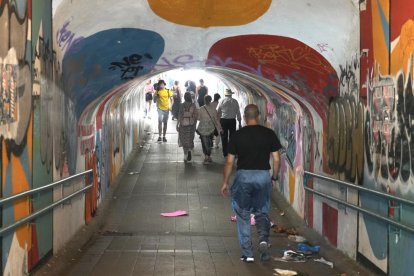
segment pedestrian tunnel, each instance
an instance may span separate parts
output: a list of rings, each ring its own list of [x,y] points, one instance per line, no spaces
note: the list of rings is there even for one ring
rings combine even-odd
[[[182,91],[185,91],[184,82],[189,79],[197,83],[200,78],[204,80],[211,96],[215,93],[221,94],[223,100],[224,89],[229,88],[236,93],[232,96],[238,100],[241,112],[247,104],[255,104],[259,107],[261,124],[273,129],[278,136],[283,147],[281,151],[281,164],[280,175],[277,190],[283,194],[287,200],[301,217],[309,221],[313,219],[313,212],[308,210],[312,205],[305,206],[305,192],[303,188],[303,170],[322,171],[328,155],[323,145],[326,141],[326,135],[317,136],[327,128],[327,112],[329,99],[323,95],[307,95],[303,90],[301,95],[281,85],[255,74],[235,69],[216,66],[207,66],[199,69],[179,68],[151,73],[134,79],[113,89],[86,106],[79,119],[79,130],[87,130],[82,136],[82,131],[79,138],[81,154],[87,156],[92,154],[96,156],[96,169],[99,176],[99,196],[104,199],[107,190],[118,174],[134,147],[143,144],[147,134],[146,126],[150,123],[153,131],[157,133],[157,124],[156,113],[152,113],[151,121],[145,117],[145,101],[144,88],[148,80],[155,82],[159,79],[165,80],[168,87],[172,87],[174,81],[178,80]],[[169,128],[169,133],[176,130]]]
[[[14,1],[0,1],[0,86],[1,196],[8,199],[22,192],[29,193],[1,207],[2,228],[6,228],[53,204],[83,185],[80,181],[49,189],[46,185],[92,169],[94,174],[92,191],[61,206],[4,234],[1,240],[2,274],[20,275],[31,271],[51,254],[59,252],[82,226],[91,222],[134,148],[144,143],[149,120],[144,118],[145,105],[143,91],[146,81],[161,76],[169,82],[182,75],[181,84],[192,77],[190,70],[198,68],[216,85],[210,89],[221,94],[226,86],[235,91],[242,109],[251,102],[260,107],[262,123],[276,132],[283,146],[280,176],[276,189],[308,225],[327,238],[331,244],[354,259],[367,261],[384,273],[391,275],[406,275],[412,272],[411,263],[401,256],[414,256],[414,236],[394,223],[413,225],[414,211],[409,202],[414,199],[414,152],[412,66],[413,1],[404,0],[288,1],[250,0],[171,1],[159,0],[136,1],[120,0],[116,2],[105,0],[74,1],[70,0]],[[350,209],[344,205],[305,192],[303,183],[308,176],[307,187],[332,195],[391,220],[393,226]],[[356,191],[310,176],[306,171],[352,183],[367,190]],[[44,188],[45,192],[34,194],[37,188]],[[193,81],[198,82],[199,73],[195,73]],[[398,198],[408,201],[402,204]]]

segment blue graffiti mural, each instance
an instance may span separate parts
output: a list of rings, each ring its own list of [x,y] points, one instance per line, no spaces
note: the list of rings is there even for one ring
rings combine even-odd
[[[136,77],[147,74],[152,70],[153,66],[148,66],[148,64],[155,65],[163,52],[165,44],[164,40],[158,33],[141,29],[125,28],[120,29],[111,29],[100,32],[76,42],[67,50],[62,63],[63,80],[66,91],[76,104],[75,110],[78,117],[83,109],[94,99],[104,94],[112,88],[118,86],[124,82]]]

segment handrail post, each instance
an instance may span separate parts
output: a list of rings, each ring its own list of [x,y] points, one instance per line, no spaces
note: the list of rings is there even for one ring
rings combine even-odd
[[[309,219],[308,221],[309,212],[308,207],[309,209],[309,195],[306,190],[305,187],[307,187],[308,177],[308,176],[304,171],[303,173],[303,186],[305,194],[305,214],[304,221],[305,219],[305,223],[309,228]]]
[[[348,187],[339,186],[341,185],[339,184],[338,183],[339,189],[340,190],[342,195],[344,194],[345,199],[343,199],[347,202],[349,202],[348,193]],[[341,204],[341,209],[343,208],[345,216],[347,213],[348,215],[347,206],[342,204]]]

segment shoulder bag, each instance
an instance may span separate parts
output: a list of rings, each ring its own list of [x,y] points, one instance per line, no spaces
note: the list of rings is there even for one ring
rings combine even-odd
[[[203,106],[205,109],[210,118],[213,123],[214,127],[215,125],[214,133],[213,131],[214,136],[218,136],[218,134],[219,134],[217,129],[216,126],[216,125],[214,121],[208,111],[206,107],[207,106]]]

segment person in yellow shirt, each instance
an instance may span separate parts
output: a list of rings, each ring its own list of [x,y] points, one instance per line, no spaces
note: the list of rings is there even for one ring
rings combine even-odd
[[[159,135],[158,142],[167,142],[166,135],[167,125],[169,114],[170,109],[172,106],[172,100],[173,94],[170,90],[165,88],[165,84],[166,85],[165,81],[161,79],[161,80],[158,81],[157,90],[154,95],[156,99],[158,115],[158,131]],[[161,137],[161,134],[163,134],[163,137]]]

